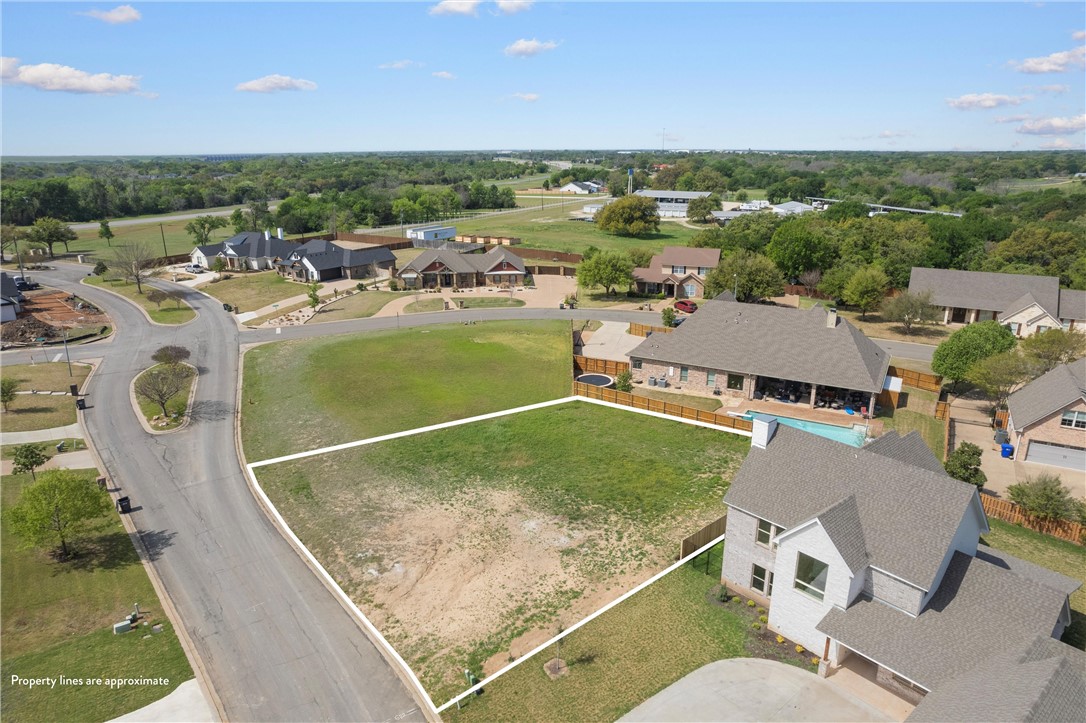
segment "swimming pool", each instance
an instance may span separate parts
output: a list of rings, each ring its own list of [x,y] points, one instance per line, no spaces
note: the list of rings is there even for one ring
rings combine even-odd
[[[866,434],[866,425],[855,425],[848,427],[834,425],[787,417],[749,410],[742,415],[744,419],[750,420],[753,414],[759,414],[774,417],[781,424],[806,431],[819,436],[856,447],[862,447],[864,443]]]

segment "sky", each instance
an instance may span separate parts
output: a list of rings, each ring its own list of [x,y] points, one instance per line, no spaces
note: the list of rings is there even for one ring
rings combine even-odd
[[[1083,149],[1086,121],[1086,13],[1081,2],[839,3],[447,1],[413,2],[240,2],[0,3],[2,155],[145,155],[443,150],[628,149],[891,150],[905,151]]]

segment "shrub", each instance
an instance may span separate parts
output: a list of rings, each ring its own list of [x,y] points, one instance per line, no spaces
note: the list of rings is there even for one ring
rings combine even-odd
[[[954,478],[974,485],[979,488],[984,486],[986,479],[985,473],[980,469],[982,452],[981,447],[969,442],[962,442],[948,457],[944,465],[947,474]]]
[[[399,291],[399,286],[397,280],[393,278],[389,280],[389,291]]]
[[[785,640],[783,636],[778,634],[776,637],[776,642],[779,644],[783,644],[784,640]]]
[[[762,624],[766,624],[768,623],[768,619],[766,615],[761,615],[760,617],[759,615],[759,620]]]
[[[1041,520],[1055,520],[1062,519],[1074,521],[1083,518],[1083,504],[1074,498],[1070,489],[1062,485],[1060,477],[1049,473],[1041,473],[1035,476],[1028,476],[1025,482],[1012,485],[1008,488],[1008,493],[1012,501],[1020,505],[1024,511]]]
[[[661,321],[663,326],[667,328],[673,327],[676,316],[674,308],[669,306],[664,308],[661,312]]]
[[[757,612],[760,614],[764,614],[768,611],[763,607],[758,607]]]
[[[356,286],[356,290],[361,292],[366,290],[366,287],[364,282],[359,282]]]
[[[795,647],[795,651],[799,654],[801,654],[805,652],[805,648],[801,645],[797,644]]]
[[[816,666],[819,664],[820,660],[818,657],[811,657],[810,660],[811,665],[815,665]]]
[[[747,602],[747,606],[752,608],[755,607],[756,603],[752,600],[748,600]]]
[[[628,392],[632,391],[632,374],[628,369],[620,372],[616,375],[615,382],[615,387],[617,391]]]
[[[723,586],[721,586],[717,593],[717,597],[718,601],[723,602],[727,602],[729,599],[729,594],[727,588]]]
[[[761,624],[757,622],[751,623],[751,627],[755,630],[761,630]]]
[[[103,276],[108,269],[107,265],[102,261],[98,261],[95,266],[92,273],[97,276]]]

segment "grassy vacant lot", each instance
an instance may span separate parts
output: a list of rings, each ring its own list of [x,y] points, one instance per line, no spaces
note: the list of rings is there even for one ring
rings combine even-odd
[[[232,274],[231,278],[210,283],[202,286],[200,290],[243,311],[253,311],[289,298],[307,294],[308,290],[306,285],[285,279],[273,271]]]
[[[246,456],[253,461],[568,396],[571,385],[571,336],[568,322],[487,322],[469,326],[451,325],[266,344],[249,351],[245,356],[241,432]]]
[[[182,367],[187,373],[188,383],[185,388],[170,398],[165,405],[170,418],[166,423],[156,422],[153,425],[156,430],[166,431],[180,426],[185,420],[188,401],[193,385],[196,380],[196,373],[194,368],[184,363]],[[147,422],[151,423],[153,418],[162,414],[162,409],[158,404],[138,394],[136,398],[141,412]],[[166,365],[158,364],[146,370],[139,375],[136,380],[146,375],[155,373]]]
[[[157,253],[162,251],[163,235],[169,255],[188,254],[194,247],[192,236],[185,232],[184,227],[190,220],[175,220],[160,224],[156,223],[138,224],[123,226],[111,225],[111,229],[115,236],[108,245],[103,239],[98,238],[98,226],[88,229],[77,231],[78,239],[69,244],[71,254],[90,254],[97,260],[104,260],[108,265],[113,255],[112,246],[124,245],[136,241],[148,242]],[[211,244],[218,243],[234,235],[232,228],[228,226],[211,232]]]
[[[71,395],[17,394],[8,411],[0,414],[0,421],[5,432],[17,432],[44,429],[69,425],[77,421],[75,402]],[[68,392],[70,384],[77,384],[81,388],[91,369],[88,365],[75,363],[71,366],[74,376],[69,377],[67,363],[42,363],[44,364],[4,366],[4,377],[17,379],[19,392],[30,390]]]
[[[4,720],[57,721],[108,720],[161,698],[193,675],[179,643],[164,613],[130,540],[115,512],[110,512],[99,530],[75,544],[76,556],[67,562],[57,563],[44,551],[23,549],[5,526],[0,533],[0,573],[4,594],[0,599],[3,645],[2,715]],[[161,677],[170,679],[166,686],[128,686],[112,690],[102,684],[31,689],[11,684],[11,675],[26,677],[61,676],[72,678]],[[129,613],[138,601],[149,622],[164,624],[164,632],[144,639],[150,628],[115,637],[110,627]],[[5,511],[15,504],[23,487],[31,482],[30,474],[3,477],[2,504]],[[85,470],[89,485],[97,471]]]
[[[317,316],[312,319],[310,323],[337,321],[351,319],[371,317],[392,300],[403,297],[400,293],[380,291],[367,291],[347,296],[321,309]]]
[[[452,300],[454,306],[459,302],[463,303],[462,309],[514,307],[521,307],[525,305],[524,301],[503,295],[491,297],[457,297]],[[440,311],[444,310],[444,298],[422,298],[418,301],[408,304],[404,309],[404,313],[416,313]]]
[[[1084,586],[1070,596],[1072,622],[1064,634],[1063,641],[1080,649],[1086,650],[1086,547],[1045,535],[1020,526],[989,518],[990,533],[983,536],[982,541],[992,547],[1084,582]]]
[[[738,657],[771,657],[798,664],[784,652],[778,657],[760,641],[749,625],[752,615],[741,602],[715,605],[707,599],[718,578],[720,554],[716,554],[716,576],[707,576],[692,564],[686,564],[567,636],[561,646],[561,657],[568,666],[568,674],[554,681],[544,673],[543,664],[554,657],[553,650],[543,651],[487,686],[483,695],[466,700],[460,711],[454,705],[442,713],[446,721],[470,723],[477,721],[611,721],[623,716],[637,705],[693,671],[716,660]]]
[[[124,280],[109,280],[96,276],[89,276],[84,278],[83,283],[112,291],[126,298],[142,308],[147,312],[152,321],[161,324],[182,324],[195,318],[196,312],[188,304],[183,302],[179,305],[172,300],[163,302],[160,307],[146,298],[149,286],[145,286],[142,294],[138,293],[136,285]]]
[[[39,443],[42,447],[44,453],[50,458],[58,454],[56,447],[59,443],[64,442],[64,452],[69,452],[83,450],[87,448],[83,439],[79,438],[68,438],[64,439],[57,439]],[[12,444],[0,446],[0,459],[6,460],[12,459],[15,449],[22,445]]]
[[[723,514],[721,499],[750,444],[743,437],[595,405],[575,402],[257,469],[259,480],[292,528],[410,664],[435,700],[446,699],[463,686],[462,669],[491,671],[552,634],[556,625],[577,621],[673,561],[680,540]]]
[[[634,385],[632,393],[639,396],[712,412],[717,411],[723,405],[718,398],[701,397],[694,395],[681,394],[661,391],[641,385]]]

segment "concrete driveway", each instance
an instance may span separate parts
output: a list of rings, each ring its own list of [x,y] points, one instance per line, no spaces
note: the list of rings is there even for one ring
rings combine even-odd
[[[690,721],[887,721],[891,719],[838,687],[812,673],[794,666],[762,659],[742,658],[717,661],[694,671],[638,706],[619,721],[669,722]]]
[[[644,337],[635,336],[628,333],[629,324],[621,322],[603,322],[600,328],[592,332],[583,347],[581,353],[587,357],[612,360],[623,362],[628,362],[627,353],[644,341]]]

